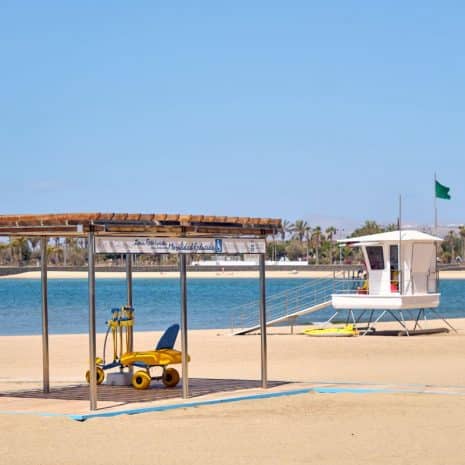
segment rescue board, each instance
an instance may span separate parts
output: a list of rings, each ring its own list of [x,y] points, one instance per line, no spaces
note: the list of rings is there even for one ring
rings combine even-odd
[[[349,337],[358,335],[357,329],[354,325],[350,324],[343,327],[317,328],[309,328],[303,331],[303,333],[309,336],[316,337]]]

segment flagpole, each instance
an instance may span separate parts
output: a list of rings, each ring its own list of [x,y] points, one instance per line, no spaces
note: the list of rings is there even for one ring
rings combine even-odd
[[[437,237],[438,233],[438,218],[437,205],[436,186],[437,181],[436,172],[434,174],[433,197],[434,195],[434,233]]]
[[[398,266],[399,270],[399,291],[402,296],[403,290],[403,281],[404,283],[403,275],[402,252],[402,197],[400,193],[399,196],[399,217],[398,221],[399,225],[399,264]]]

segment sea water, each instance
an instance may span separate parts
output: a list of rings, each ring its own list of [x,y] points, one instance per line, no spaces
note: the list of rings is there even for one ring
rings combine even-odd
[[[235,278],[209,279],[190,278],[188,282],[188,325],[190,329],[231,328],[237,306],[259,299],[259,286],[258,279],[239,279]],[[32,279],[7,279],[0,279],[0,335],[41,334],[41,287],[40,280]],[[179,322],[180,312],[180,285],[178,279],[133,279],[133,304],[136,310],[136,331],[162,330],[174,322]],[[88,331],[88,285],[86,279],[52,279],[48,281],[49,329],[51,334],[76,333],[84,333]],[[124,305],[126,298],[126,284],[124,279],[96,279],[96,316],[97,332],[106,331],[105,321],[109,319],[111,308]],[[444,280],[440,282],[441,304],[437,310],[446,318],[465,317],[465,280]],[[269,278],[267,282],[267,296],[289,289],[301,286],[311,280],[298,278],[286,279],[277,279]],[[315,321],[325,321],[335,312],[331,307],[298,319],[299,324]]]

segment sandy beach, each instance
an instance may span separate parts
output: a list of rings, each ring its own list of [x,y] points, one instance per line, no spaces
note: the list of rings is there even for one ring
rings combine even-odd
[[[463,418],[465,401],[465,319],[452,321],[459,333],[411,337],[310,338],[301,334],[302,326],[292,336],[287,328],[273,328],[268,339],[269,361],[269,378],[304,386],[308,383],[351,383],[355,385],[398,386],[419,392],[339,394],[309,394],[271,399],[242,401],[237,403],[91,420],[81,423],[59,417],[40,417],[25,415],[0,415],[1,430],[0,453],[7,464],[129,463],[163,463],[277,464],[338,463],[351,464],[464,463],[465,424]],[[256,335],[233,337],[224,329],[189,332],[190,378],[258,380],[260,376],[260,337]],[[39,336],[0,337],[0,363],[3,368],[0,384],[2,392],[41,386],[41,340]],[[88,340],[86,335],[51,335],[50,344],[52,387],[81,383],[87,366]],[[143,350],[152,346],[159,336],[159,332],[137,332],[136,349]],[[427,389],[448,389],[449,394],[424,394],[420,391]],[[102,347],[103,335],[98,334],[98,349]],[[433,326],[443,326],[442,322],[429,322]],[[462,395],[452,394],[460,388]]]
[[[332,278],[334,273],[326,271],[312,271],[295,269],[290,271],[275,270],[266,272],[267,278]],[[233,271],[226,270],[222,271],[202,271],[188,272],[188,278],[258,278],[258,271]],[[178,278],[180,273],[173,271],[168,272],[133,272],[133,279],[155,279]],[[48,279],[87,279],[87,272],[77,271],[48,271]],[[30,271],[18,274],[1,276],[0,279],[40,279],[40,271]],[[440,279],[465,279],[465,270],[446,270],[439,273]],[[124,279],[126,276],[124,272],[100,272],[96,271],[96,279]]]
[[[188,278],[258,278],[258,271],[233,271],[226,270],[222,271],[203,271],[187,272]],[[267,277],[272,278],[316,278],[331,277],[334,275],[325,271],[305,271],[293,270],[291,271],[267,271]],[[133,279],[157,279],[178,278],[180,272],[172,271],[167,272],[133,272]],[[48,279],[87,279],[87,272],[75,271],[48,271]],[[13,275],[1,276],[0,279],[40,279],[40,272],[36,271],[31,271]],[[100,272],[96,271],[96,279],[125,279],[127,275],[123,272]]]
[[[6,1],[0,3],[2,84],[0,94],[2,172],[0,232],[0,465],[465,465],[465,133],[464,128],[465,2],[327,2],[120,2]]]

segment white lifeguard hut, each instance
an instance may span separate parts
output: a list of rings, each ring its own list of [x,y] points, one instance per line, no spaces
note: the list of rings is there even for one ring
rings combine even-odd
[[[357,321],[353,315],[353,310],[371,311],[369,325],[371,324],[373,312],[381,310],[381,314],[373,323],[378,321],[387,312],[393,316],[404,328],[408,334],[402,310],[418,310],[414,330],[416,329],[420,316],[425,315],[424,310],[429,309],[434,310],[440,303],[440,294],[438,288],[437,253],[437,246],[443,239],[414,230],[401,230],[344,239],[337,242],[354,247],[360,247],[366,266],[366,274],[362,281],[352,283],[352,288],[344,289],[337,293],[332,294],[332,305],[336,311],[340,309],[350,310],[355,323]],[[448,326],[452,328],[448,322],[444,320]]]

